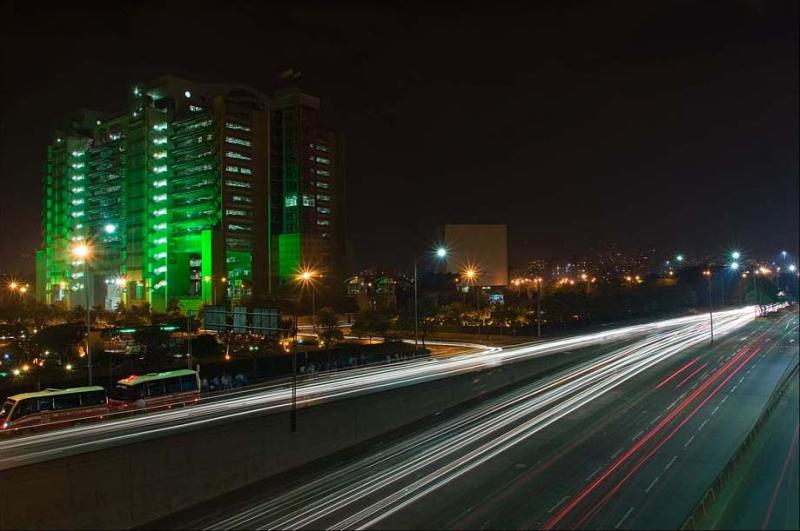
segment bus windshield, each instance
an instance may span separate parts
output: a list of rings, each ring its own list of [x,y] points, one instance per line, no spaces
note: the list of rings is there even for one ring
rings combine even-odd
[[[134,401],[138,399],[140,394],[134,386],[130,386],[123,384],[117,383],[111,391],[111,398],[115,400],[124,401]]]

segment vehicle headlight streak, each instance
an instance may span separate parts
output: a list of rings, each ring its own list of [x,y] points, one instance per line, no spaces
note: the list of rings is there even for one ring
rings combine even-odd
[[[702,315],[672,319],[539,343],[505,348],[484,348],[478,352],[442,359],[422,359],[375,367],[369,367],[328,374],[302,382],[298,389],[298,403],[302,405],[428,381],[573,349],[634,338],[652,332],[666,331],[668,338],[676,334],[676,340],[689,329],[693,329],[692,335],[698,343],[708,337],[707,316]],[[113,421],[72,427],[56,431],[41,433],[0,442],[0,469],[40,460],[58,457],[66,452],[86,452],[112,445],[129,443],[135,440],[151,438],[204,425],[286,409],[290,403],[291,390],[286,386],[270,386],[203,400],[190,407],[131,417],[127,416]],[[746,324],[752,317],[752,307],[717,313],[715,327],[719,327],[719,334]],[[644,356],[638,353],[631,356],[629,363]],[[583,385],[595,381],[599,376],[583,381]]]
[[[528,386],[459,417],[387,451],[366,459],[293,490],[229,519],[215,523],[214,527],[252,526],[254,521],[272,516],[265,528],[318,527],[321,518],[330,517],[352,505],[362,509],[335,524],[331,528],[368,527],[499,454],[659,362],[688,348],[708,340],[708,328],[703,324],[690,321],[681,328],[648,338],[547,379]],[[719,318],[719,334],[726,334],[751,321],[751,313],[727,313]],[[426,475],[399,490],[395,487],[384,497],[370,505],[365,505],[366,498],[373,499],[394,483],[435,466],[438,461],[444,461]],[[479,443],[489,434],[497,434],[487,442]],[[378,467],[394,460],[399,462],[387,467]]]

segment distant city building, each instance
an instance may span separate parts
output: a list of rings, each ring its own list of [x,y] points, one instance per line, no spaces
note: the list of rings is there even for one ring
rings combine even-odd
[[[356,301],[359,310],[379,310],[396,308],[398,303],[397,296],[399,291],[409,289],[410,284],[406,278],[399,274],[391,271],[371,269],[360,272],[346,280],[346,294]]]
[[[68,118],[55,132],[48,151],[44,177],[42,247],[37,254],[37,298],[45,302],[84,306],[88,289],[89,304],[114,309],[119,303],[134,304],[150,303],[154,310],[163,311],[173,299],[184,309],[275,291],[306,258],[321,268],[335,270],[336,250],[315,253],[280,243],[283,235],[302,233],[304,216],[313,202],[312,224],[325,220],[326,208],[340,217],[342,195],[333,196],[342,189],[341,147],[335,134],[284,116],[295,105],[279,96],[272,118],[280,122],[271,135],[271,107],[267,95],[244,85],[198,83],[166,75],[153,81],[131,86],[125,110],[108,118],[95,111],[82,111]],[[307,173],[325,164],[309,157],[328,158],[336,169],[329,201],[304,192]],[[87,242],[91,248],[88,265],[71,251]],[[341,224],[330,222],[331,240],[341,241]],[[293,193],[298,207],[291,212],[288,199]],[[324,157],[317,145],[332,149],[332,154]],[[315,98],[303,96],[305,101],[319,102]]]
[[[272,187],[270,195],[272,208],[271,221],[274,249],[273,264],[281,283],[291,282],[298,269],[308,268],[321,269],[327,277],[341,278],[344,267],[344,153],[341,135],[337,132],[320,126],[320,99],[302,93],[292,86],[278,92],[271,104],[271,129],[272,150],[271,165]]]
[[[476,283],[481,286],[506,286],[509,282],[508,250],[507,243],[507,225],[501,224],[453,224],[444,226],[441,230],[441,238],[447,248],[446,265],[447,272],[463,275],[464,271],[471,268],[477,271],[477,278]]]

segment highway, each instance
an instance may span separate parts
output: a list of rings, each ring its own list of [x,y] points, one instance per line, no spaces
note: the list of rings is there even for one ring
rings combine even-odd
[[[673,338],[675,345],[666,347],[655,359],[661,360],[690,345],[704,340],[708,335],[708,315],[698,315],[660,321],[538,343],[501,348],[484,348],[477,352],[440,359],[427,358],[381,366],[366,367],[304,379],[297,390],[298,402],[302,406],[359,395],[485,369],[522,360],[590,347],[603,347],[648,336]],[[61,457],[159,437],[169,434],[208,426],[215,423],[232,422],[245,417],[286,410],[291,404],[291,389],[285,385],[270,385],[204,399],[192,406],[142,415],[127,416],[99,423],[87,424],[0,441],[0,470]],[[754,310],[750,307],[715,314],[715,329],[721,335],[744,326],[752,319]]]
[[[388,441],[365,455],[274,484],[267,481],[236,497],[214,500],[158,524],[181,528],[299,528],[472,529],[523,528],[677,528],[749,429],[782,373],[798,361],[798,321],[796,313],[783,312],[782,317],[753,321],[752,309],[715,316],[715,345],[709,344],[708,316],[656,331],[586,362],[508,392],[397,440]]]

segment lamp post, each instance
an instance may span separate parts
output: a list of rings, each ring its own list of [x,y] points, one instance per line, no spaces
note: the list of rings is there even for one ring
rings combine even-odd
[[[415,355],[417,354],[418,350],[418,262],[428,257],[423,257],[414,260],[414,333]],[[447,249],[443,247],[439,247],[436,251],[435,256],[439,259],[444,259],[447,255]]]
[[[479,331],[479,336],[481,332],[481,323],[479,314],[480,312],[480,294],[479,289],[476,284],[479,277],[479,274],[476,268],[469,266],[461,272],[468,284],[476,290],[476,317],[480,320],[478,321]]]
[[[540,308],[541,300],[541,291],[542,277],[537,277],[536,281],[537,285],[537,337],[541,337],[541,325],[540,318],[541,312]]]
[[[313,269],[307,269],[303,268],[295,277],[295,279],[301,286],[301,298],[302,296],[302,290],[310,286],[310,289],[312,297],[312,320],[315,313],[315,279],[321,276],[317,270]]]
[[[87,314],[86,323],[86,350],[87,358],[88,384],[92,386],[92,356],[90,348],[91,317],[90,313],[89,292],[88,263],[91,252],[91,246],[84,244],[79,244],[72,248],[72,255],[77,258],[83,260],[84,270],[84,285],[86,309]]]
[[[710,325],[711,341],[712,345],[714,341],[713,326],[713,317],[712,294],[712,288],[711,281],[712,273],[710,268],[703,271],[703,275],[707,277],[709,298],[709,309]]]

